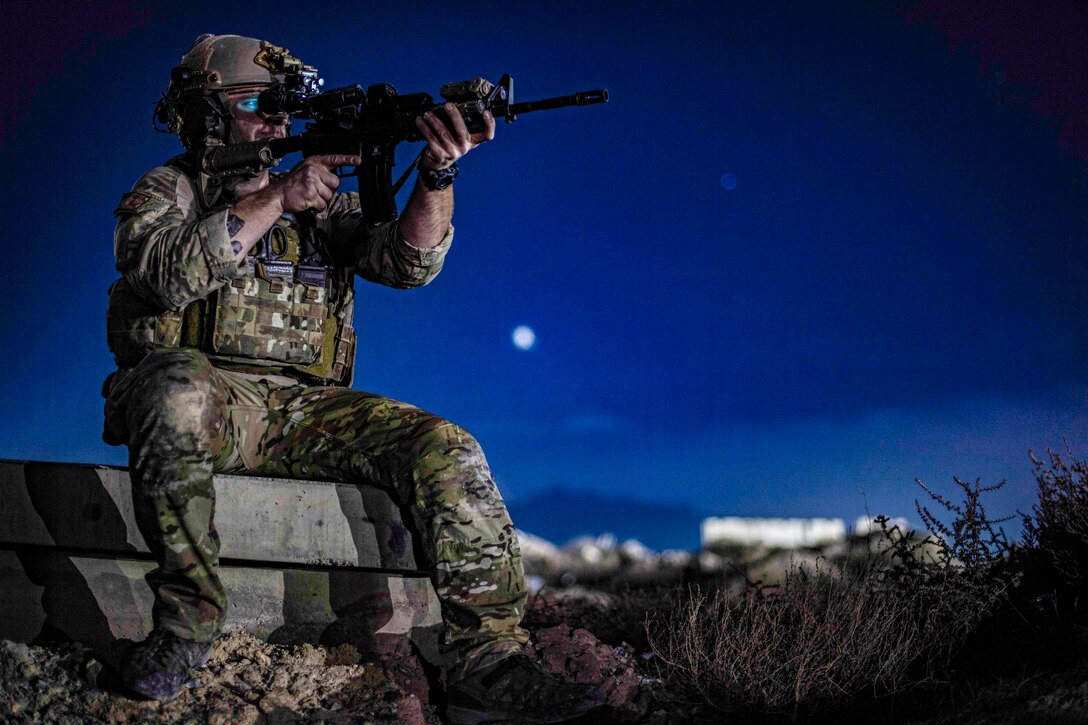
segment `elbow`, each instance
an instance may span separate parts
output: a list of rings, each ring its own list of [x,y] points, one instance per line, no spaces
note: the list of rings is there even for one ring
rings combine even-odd
[[[413,267],[407,270],[400,276],[400,283],[394,286],[401,289],[410,289],[425,286],[434,280],[438,275],[442,267],[441,263],[427,267]]]
[[[176,279],[156,277],[152,275],[134,272],[122,275],[133,291],[144,300],[162,310],[168,310],[179,311],[191,302],[201,296],[190,294],[186,288],[178,284]]]

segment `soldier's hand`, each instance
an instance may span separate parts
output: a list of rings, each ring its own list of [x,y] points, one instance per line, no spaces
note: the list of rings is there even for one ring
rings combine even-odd
[[[423,169],[438,170],[448,168],[469,151],[481,144],[494,138],[495,134],[495,121],[490,111],[484,111],[483,118],[486,128],[481,132],[472,135],[468,130],[460,109],[453,102],[447,102],[436,112],[429,112],[416,119],[416,125],[428,143],[421,154],[420,165]]]
[[[295,213],[311,209],[318,211],[324,210],[338,188],[340,180],[332,171],[336,166],[357,165],[362,161],[358,156],[348,155],[316,155],[308,157],[291,169],[285,176],[272,180],[269,184],[278,194],[284,211]]]

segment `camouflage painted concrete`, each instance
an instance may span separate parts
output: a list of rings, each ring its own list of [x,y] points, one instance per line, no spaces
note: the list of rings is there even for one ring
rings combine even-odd
[[[260,476],[217,474],[214,480],[221,560],[262,565],[277,563],[287,566],[363,569],[420,576],[411,526],[406,526],[401,509],[382,488],[332,481],[285,479]],[[135,521],[128,470],[124,468],[95,465],[0,460],[0,548],[54,550],[103,556],[140,557],[150,553]]]
[[[275,643],[350,644],[366,655],[389,649],[395,643],[410,641],[425,659],[438,663],[443,661],[439,643],[442,626],[440,606],[429,579],[331,568],[324,569],[233,565],[220,567],[219,574],[230,600],[230,615],[224,631],[243,631]],[[5,614],[0,619],[0,639],[26,643],[62,640],[77,641],[102,652],[113,650],[118,640],[142,641],[152,625],[153,596],[144,579],[156,567],[153,561],[132,558],[75,555],[59,550],[0,550],[0,606]]]
[[[400,510],[382,488],[327,481],[307,481],[236,475],[215,475],[216,520],[221,536],[220,576],[229,602],[228,630],[240,630],[278,643],[351,644],[368,655],[402,649],[410,642],[428,660],[440,663],[441,608],[430,579],[418,572],[411,532],[404,526]],[[143,578],[155,567],[134,517],[128,470],[115,467],[21,461],[0,461],[0,612],[0,638],[26,643],[64,638],[110,652],[115,639],[141,640],[152,625],[153,595]]]
[[[412,514],[443,614],[442,648],[459,663],[446,671],[453,678],[519,650],[529,638],[519,626],[526,596],[517,537],[479,446],[466,430],[410,405],[347,388],[287,385],[215,368],[201,352],[184,348],[154,350],[139,365],[116,376],[106,404],[107,429],[117,439],[128,443],[136,514],[141,530],[161,566],[147,578],[156,594],[155,622],[183,637],[209,639],[222,630],[227,602],[218,575],[219,538],[214,525],[213,472],[250,471],[273,476],[338,479],[383,486]]]

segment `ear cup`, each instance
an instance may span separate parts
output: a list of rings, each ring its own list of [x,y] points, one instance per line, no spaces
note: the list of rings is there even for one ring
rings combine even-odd
[[[219,107],[218,99],[212,96],[189,96],[182,99],[179,104],[180,108],[176,112],[180,117],[181,123],[179,131],[185,147],[204,146],[212,139],[221,141],[227,138],[229,119]]]
[[[163,95],[155,105],[152,119],[154,128],[159,131],[177,134],[179,132],[181,121],[178,115],[174,101]]]

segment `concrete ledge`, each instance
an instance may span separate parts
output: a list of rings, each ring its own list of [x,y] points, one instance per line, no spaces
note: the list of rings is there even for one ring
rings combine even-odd
[[[388,649],[387,639],[409,639],[431,663],[440,664],[437,645],[441,622],[440,606],[429,579],[417,569],[412,536],[392,498],[380,488],[340,483],[216,475],[216,525],[221,537],[221,575],[229,601],[227,628],[244,630],[275,642],[351,643],[365,652]],[[135,523],[127,470],[115,467],[0,460],[0,638],[24,642],[62,636],[104,650],[119,639],[141,640],[151,626],[152,594],[143,577],[155,566]]]
[[[228,560],[350,566],[387,570],[417,571],[412,536],[402,520],[400,510],[384,490],[373,487],[331,482],[287,480],[233,475],[215,477],[216,503],[216,524],[221,540],[221,558]],[[135,524],[127,469],[115,467],[0,460],[0,546],[27,545],[55,547],[67,550],[126,555],[149,552]]]
[[[351,643],[365,652],[381,648],[375,642],[384,636],[411,639],[429,660],[435,661],[441,620],[439,604],[429,580],[357,571],[223,566],[220,572],[229,600],[228,630],[243,630],[273,642]],[[74,556],[55,551],[0,551],[0,639],[29,643],[43,635],[75,640],[104,651],[117,639],[141,640],[151,628],[152,593],[143,578],[154,566],[152,562],[125,558]]]

